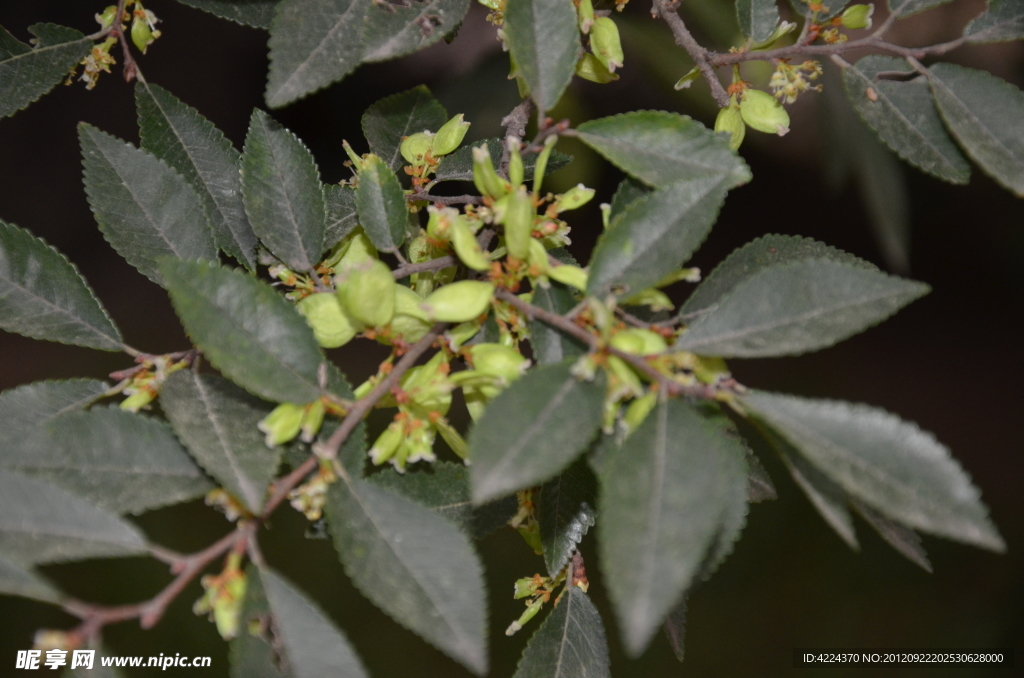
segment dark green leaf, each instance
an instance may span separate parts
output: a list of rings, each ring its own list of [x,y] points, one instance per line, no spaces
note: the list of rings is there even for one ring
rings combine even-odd
[[[687,610],[687,599],[685,593],[682,599],[669,613],[664,622],[664,628],[671,647],[677,659],[683,663],[685,656],[685,634]]]
[[[346,186],[330,184],[323,186],[325,204],[327,216],[325,228],[324,250],[329,250],[335,246],[358,226],[358,222],[356,206],[355,190]]]
[[[482,676],[487,670],[485,597],[481,565],[466,536],[455,526],[426,507],[362,481],[346,478],[331,486],[325,510],[330,530],[347,573],[362,593],[396,620],[477,674]]]
[[[572,79],[581,50],[579,32],[576,13],[570,0],[520,0],[506,4],[503,28],[510,54],[539,109],[544,112],[553,108]]]
[[[650,193],[651,189],[646,186],[638,180],[628,176],[621,181],[612,198],[610,205],[610,220],[613,220],[635,201]]]
[[[569,465],[588,445],[600,428],[605,390],[603,371],[592,381],[579,380],[571,372],[573,360],[536,368],[515,382],[492,401],[469,434],[473,501],[480,503],[545,482]]]
[[[576,586],[569,584],[557,605],[529,640],[513,678],[611,678],[608,650],[604,627],[598,611],[585,593]]]
[[[902,555],[929,573],[933,571],[930,561],[925,550],[921,544],[921,538],[912,530],[896,522],[889,520],[871,509],[862,502],[854,499],[850,502],[864,520],[874,528],[882,538]]]
[[[318,262],[323,251],[326,213],[318,169],[311,153],[295,135],[282,127],[267,114],[257,109],[253,111],[242,158],[241,172],[242,190],[246,212],[253,229],[265,246],[278,258],[293,270],[306,272],[312,270]]]
[[[227,380],[211,375],[198,375],[189,370],[182,370],[170,376],[161,388],[160,403],[175,431],[192,455],[216,481],[245,504],[253,514],[259,515],[266,496],[268,487],[280,462],[281,447],[267,448],[257,425],[271,410],[271,406],[251,396]]]
[[[419,50],[437,42],[459,25],[469,8],[469,0],[418,0],[417,2],[397,3],[373,3],[368,8],[362,38],[364,44],[361,62],[376,62],[401,56]]]
[[[148,509],[183,502],[205,493],[213,487],[185,451],[168,425],[162,421],[111,407],[91,409],[85,412],[67,412],[49,421],[38,434],[32,436],[16,449],[7,451],[0,466],[44,479],[88,500],[96,506],[118,513],[140,513]]]
[[[678,182],[713,178],[726,184],[727,189],[751,180],[751,174],[745,162],[728,147],[728,142],[690,117],[662,111],[636,111],[629,113],[588,121],[578,126],[577,133],[582,140],[618,167],[654,188],[666,188]]]
[[[0,328],[34,338],[113,351],[121,350],[124,346],[119,332],[75,266],[56,250],[24,229],[0,221]]]
[[[519,505],[514,497],[508,497],[480,506],[474,506],[471,500],[468,469],[465,465],[443,462],[435,462],[430,470],[412,472],[401,474],[390,469],[370,476],[369,482],[392,491],[427,507],[454,523],[475,538],[483,538],[508,522],[516,513]]]
[[[409,214],[404,193],[397,177],[379,156],[369,155],[359,173],[359,181],[355,198],[359,222],[362,226],[367,236],[379,251],[395,252],[403,244],[406,234]]]
[[[587,347],[581,342],[538,320],[530,321],[530,338],[534,360],[539,364],[548,364],[557,363],[567,358],[577,357],[587,352]],[[533,304],[548,311],[561,315],[568,313],[577,304],[569,287],[555,281],[551,281],[548,287],[538,286],[534,289]]]
[[[841,1],[839,2],[833,2],[831,6],[825,7],[818,11],[818,17],[819,23],[838,14],[844,10],[847,3]],[[789,0],[791,6],[801,15],[809,17],[812,13],[809,0]],[[899,2],[903,0],[895,0]]]
[[[490,139],[470,144],[465,144],[453,153],[442,158],[435,176],[436,181],[473,181],[472,148],[481,146],[485,144],[495,166],[499,166],[502,155],[502,141],[498,139]],[[552,150],[545,171],[545,177],[550,176],[553,172],[566,166],[572,161],[573,157],[557,150]],[[531,180],[534,176],[537,154],[524,152],[523,156],[525,180]]]
[[[729,186],[729,180],[720,176],[684,182],[652,193],[634,201],[614,219],[599,239],[591,257],[587,293],[600,297],[613,289],[622,293],[639,292],[656,284],[667,275],[677,270],[700,245],[712,227]]]
[[[711,550],[723,541],[722,528],[733,521],[730,516],[745,510],[746,478],[743,447],[736,438],[725,433],[729,428],[721,415],[710,416],[682,401],[670,400],[660,403],[619,449],[611,452],[604,463],[600,478],[600,551],[602,568],[617,615],[627,652],[634,657],[643,652],[655,630],[701,570]]]
[[[58,603],[63,596],[52,584],[38,574],[14,564],[0,556],[0,594],[19,596],[49,603]]]
[[[990,0],[987,12],[971,22],[965,27],[964,34],[969,42],[999,42],[1015,40],[1024,38],[1024,2],[1020,0]]]
[[[177,0],[181,3],[210,13],[216,16],[233,21],[237,23],[263,29],[269,29],[274,16],[274,11],[279,0]]]
[[[596,480],[586,460],[580,459],[560,474],[542,486],[536,502],[536,514],[539,525],[544,558],[549,574],[553,577],[563,569],[590,527],[594,525],[596,517],[596,499],[597,491]]]
[[[90,205],[104,236],[117,252],[142,273],[155,282],[162,284],[158,269],[158,258],[169,256],[187,260],[216,258],[217,254],[212,232],[202,203],[194,190],[178,173],[161,160],[87,124],[80,123],[79,136],[83,157],[85,186]]]
[[[894,277],[858,265],[837,261],[811,259],[763,269],[753,274],[720,301],[715,308],[697,319],[675,345],[677,349],[692,351],[699,354],[726,357],[765,357],[800,354],[830,346],[878,323],[929,291],[928,285]]]
[[[859,60],[856,65],[843,69],[843,79],[848,97],[859,114],[884,142],[904,160],[926,172],[946,181],[960,184],[968,182],[970,171],[969,163],[961,154],[943,126],[926,79],[921,77],[906,81],[880,79],[876,76],[882,72],[902,72],[908,70],[907,61],[898,58],[876,55],[872,55]]]
[[[231,678],[293,678],[281,670],[287,660],[282,657],[283,649],[262,581],[261,573],[255,564],[250,563],[246,570],[247,583],[239,621],[239,634],[230,641],[229,650],[230,674]]]
[[[368,675],[360,660],[345,637],[317,604],[282,577],[271,570],[259,570],[265,594],[275,621],[275,632],[291,678],[323,678],[328,677],[361,678]]]
[[[910,527],[998,551],[1005,550],[1005,544],[989,520],[979,492],[947,450],[928,433],[880,409],[837,401],[817,400],[760,392],[750,392],[741,398],[744,406],[768,423],[812,464],[851,495],[887,517]]]
[[[1020,120],[1024,118],[1024,93],[1014,86],[989,73],[941,62],[931,68],[929,78],[938,108],[947,126],[967,153],[989,176],[1020,197],[1024,197],[1024,141],[1020,129]]]
[[[240,271],[222,268],[210,263],[166,260],[162,268],[173,304],[189,335],[211,364],[236,383],[262,398],[278,402],[310,403],[321,395],[316,371],[324,359],[311,330],[294,306],[267,285]]]
[[[70,70],[89,53],[93,43],[78,31],[53,24],[35,24],[28,29],[37,38],[38,43],[33,49],[16,39],[0,26],[0,118],[9,116],[31,104],[63,80]]]
[[[780,19],[776,0],[736,0],[736,7],[737,18],[742,32],[757,43],[767,40],[772,34],[779,23]]]
[[[85,408],[103,395],[110,385],[99,380],[75,379],[62,381],[41,381],[0,392],[0,448],[5,454],[22,445],[32,435],[54,418],[64,413]]]
[[[138,555],[146,552],[146,542],[139,530],[115,515],[42,480],[0,468],[0,553],[16,565],[77,560],[100,557]]]
[[[400,146],[403,138],[412,134],[427,131],[436,132],[449,119],[446,111],[425,86],[421,85],[412,89],[389,96],[376,102],[366,110],[361,119],[362,131],[369,143],[371,151],[381,157],[391,170],[398,171],[405,163],[400,151]]]
[[[216,244],[224,251],[241,262],[251,271],[255,270],[257,238],[246,217],[239,172],[241,156],[228,139],[209,121],[161,87],[140,81],[135,88],[140,130],[141,146],[177,170],[193,188],[203,204],[212,227]]]
[[[841,262],[871,270],[878,270],[875,266],[846,252],[806,237],[769,234],[756,239],[735,250],[706,276],[680,309],[680,314],[689,317],[705,313],[723,300],[739,285],[761,271],[794,262],[816,259]]]

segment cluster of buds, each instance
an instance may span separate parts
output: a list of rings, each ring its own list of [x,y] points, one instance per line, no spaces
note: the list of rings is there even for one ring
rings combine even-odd
[[[127,396],[119,405],[121,409],[131,412],[137,412],[146,407],[158,396],[160,387],[170,374],[186,367],[190,364],[188,359],[178,360],[174,359],[181,354],[148,357],[141,363],[141,369],[129,370],[128,375],[118,385],[113,388],[111,392],[119,392]]]
[[[269,448],[289,442],[301,434],[301,440],[306,443],[311,442],[319,431],[323,423],[327,408],[327,404],[323,398],[304,405],[289,403],[281,403],[262,420],[258,424],[259,430],[265,434],[265,443]]]
[[[585,79],[602,84],[618,80],[619,76],[614,72],[623,66],[624,56],[618,29],[615,23],[610,17],[596,15],[591,0],[577,0],[577,12],[579,27],[582,34],[587,37],[587,41],[590,51],[584,53],[576,66],[576,74]]]
[[[450,382],[462,388],[465,401],[471,417],[475,420],[481,416],[487,404],[512,383],[524,374],[531,362],[514,349],[506,345],[495,343],[478,343],[463,348],[462,353],[470,369],[450,375]]]
[[[318,471],[310,480],[291,491],[288,495],[291,506],[303,514],[311,521],[316,521],[321,519],[326,502],[328,487],[337,480],[337,476],[334,472],[332,463],[328,460],[321,460]]]
[[[745,137],[745,128],[749,127],[757,131],[783,136],[789,132],[790,118],[788,113],[776,98],[766,92],[750,88],[749,84],[737,78],[729,88],[730,96],[730,104],[720,110],[715,123],[715,132],[728,132],[730,136],[730,148],[737,150]],[[786,68],[800,74],[787,65]],[[803,89],[807,89],[805,81]]]
[[[776,68],[770,80],[769,85],[776,97],[787,104],[793,104],[801,93],[810,90],[820,91],[822,86],[812,86],[808,83],[818,78],[822,73],[822,68],[819,62],[813,60],[809,60],[795,66],[790,65],[786,60],[779,60]]]
[[[83,72],[79,79],[86,83],[86,89],[92,90],[97,84],[101,72],[110,73],[111,66],[115,65],[116,61],[110,53],[110,49],[117,43],[117,38],[108,37],[104,42],[94,45],[87,56],[80,63],[83,67]]]
[[[458,149],[466,135],[471,123],[465,122],[461,113],[446,122],[436,133],[426,130],[404,137],[400,146],[400,151],[403,157],[409,164],[405,169],[406,173],[413,177],[414,188],[420,188],[437,169],[440,159]]]
[[[247,585],[247,578],[241,567],[241,555],[232,551],[228,556],[224,570],[219,575],[206,575],[199,581],[206,592],[194,603],[193,612],[198,615],[207,614],[216,625],[218,631],[225,640],[230,640],[238,635],[240,615]]]

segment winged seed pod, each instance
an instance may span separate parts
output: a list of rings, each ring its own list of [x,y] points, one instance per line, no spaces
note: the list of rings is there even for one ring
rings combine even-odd
[[[437,158],[455,151],[461,144],[471,124],[463,121],[463,114],[459,114],[446,122],[438,131],[434,136],[431,152],[434,157]]]
[[[740,103],[740,111],[743,121],[752,128],[759,131],[784,136],[789,130],[790,119],[788,113],[774,97],[766,92],[754,89],[746,90]]]
[[[495,286],[491,283],[479,281],[464,280],[446,285],[432,292],[419,306],[432,321],[459,323],[475,319],[486,311],[494,294]]]
[[[596,192],[595,189],[588,188],[581,183],[576,186],[563,193],[554,204],[556,213],[577,209],[588,203],[594,196]]]
[[[512,186],[518,186],[522,184],[525,176],[525,171],[521,153],[522,142],[517,137],[509,136],[506,141],[507,146],[509,150],[508,173],[509,180]]]
[[[576,288],[582,291],[586,290],[588,276],[587,271],[577,266],[562,264],[564,265],[551,267],[547,272],[548,277],[562,283]]]
[[[841,16],[841,22],[844,27],[850,29],[870,29],[872,25],[872,17],[875,6],[868,4],[856,4],[848,7]]]
[[[590,31],[590,45],[595,57],[612,73],[618,68],[623,66],[624,57],[618,29],[614,21],[608,17],[598,17],[594,21]]]
[[[622,331],[611,337],[610,345],[623,352],[642,356],[661,353],[667,350],[668,346],[665,340],[661,335],[649,330],[637,328],[631,328]]]
[[[416,292],[403,285],[396,285],[395,292],[395,314],[390,325],[393,334],[410,344],[417,341],[429,331],[431,324],[428,317],[419,305],[424,300]]]
[[[605,84],[615,81],[619,79],[619,75],[611,72],[591,53],[585,53],[576,64],[575,71],[576,75],[584,79],[601,84]]]
[[[746,123],[745,125],[740,107],[733,101],[730,105],[723,108],[719,111],[714,128],[715,132],[726,132],[730,134],[729,147],[734,151],[738,150],[742,143],[745,136]]]
[[[357,328],[345,312],[336,294],[328,293],[315,293],[299,301],[296,305],[297,310],[303,315],[310,326],[319,345],[325,348],[335,348],[345,345],[354,338],[357,332]]]
[[[267,447],[273,447],[294,439],[300,432],[305,412],[305,407],[291,403],[281,403],[262,420],[258,423],[257,428],[265,434],[265,443]]]
[[[524,187],[520,188],[506,197],[500,220],[505,229],[505,243],[510,255],[515,258],[524,261],[528,258],[533,227],[536,214],[532,199]]]
[[[344,308],[352,319],[366,327],[381,327],[390,323],[394,314],[396,284],[389,268],[377,259],[368,263],[357,266],[350,271],[344,281],[339,281],[338,297]]]
[[[472,149],[473,161],[473,178],[475,186],[481,194],[497,199],[509,193],[509,186],[496,172],[489,152],[486,146],[481,146]]]
[[[458,211],[447,207],[448,227],[448,235],[455,251],[460,260],[468,267],[477,271],[484,271],[490,268],[490,261],[484,254],[477,241],[475,236],[464,218]]]
[[[424,159],[427,153],[430,152],[434,143],[435,136],[429,132],[425,131],[412,134],[404,138],[400,145],[400,153],[407,162],[414,166],[419,166],[424,164]]]
[[[577,7],[578,22],[581,33],[588,34],[594,22],[595,17],[592,0],[580,0]]]

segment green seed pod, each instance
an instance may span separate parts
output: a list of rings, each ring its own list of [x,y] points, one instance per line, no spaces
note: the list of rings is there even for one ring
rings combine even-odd
[[[542,583],[533,577],[518,579],[514,585],[514,599],[520,599],[534,595],[534,594]]]
[[[380,465],[390,460],[395,454],[404,438],[400,425],[393,422],[382,432],[368,452],[371,462],[375,465]]]
[[[587,188],[581,183],[564,193],[554,202],[557,214],[558,213],[579,208],[588,203],[596,193],[595,189]]]
[[[431,462],[436,461],[436,456],[433,451],[433,447],[436,435],[436,431],[431,427],[424,426],[424,427],[413,431],[408,437],[406,441],[409,451],[404,461],[408,463],[413,463],[417,461],[427,461]]]
[[[464,217],[452,208],[448,221],[449,226],[448,233],[457,257],[468,267],[477,271],[484,271],[490,269],[490,261],[484,254]]]
[[[471,124],[463,121],[463,114],[459,114],[449,120],[441,127],[433,138],[432,155],[436,158],[449,154],[456,150],[461,144]]]
[[[323,423],[326,411],[325,403],[321,400],[317,400],[306,407],[305,414],[302,421],[300,439],[304,442],[308,443],[312,442],[319,431]]]
[[[870,29],[872,25],[872,17],[875,6],[868,4],[856,4],[848,7],[841,16],[841,22],[844,27],[850,29]]]
[[[423,298],[411,289],[403,285],[396,285],[395,290],[395,313],[415,318],[425,322],[429,322],[429,318],[418,305],[424,300]]]
[[[414,166],[420,166],[424,164],[424,158],[431,149],[434,143],[435,135],[425,131],[423,132],[415,133],[404,138],[400,145],[400,152],[404,159],[410,164]]]
[[[650,307],[652,311],[672,310],[674,306],[668,296],[659,290],[653,288],[649,288],[639,293],[622,300],[623,305],[646,306]]]
[[[706,384],[714,384],[724,378],[729,376],[730,372],[724,360],[716,357],[698,357],[694,365],[693,371],[698,380]]]
[[[668,346],[665,340],[661,335],[649,330],[637,328],[631,328],[621,331],[612,337],[610,343],[613,347],[623,352],[641,356],[661,353],[667,350]]]
[[[614,21],[608,17],[596,17],[590,31],[590,46],[595,57],[612,73],[618,68],[623,66],[624,57],[618,29]]]
[[[623,360],[615,356],[608,356],[607,361],[608,371],[617,378],[621,387],[626,389],[630,393],[639,397],[643,392],[643,386],[637,373]]]
[[[531,269],[531,275],[535,268],[538,275],[545,275],[550,268],[550,265],[547,251],[543,244],[538,240],[531,238],[529,245],[529,253],[527,261]]]
[[[95,14],[95,20],[100,24],[103,29],[109,28],[114,22],[117,12],[117,5],[112,5],[105,8],[105,10],[100,14]]]
[[[475,319],[487,310],[495,290],[494,284],[487,282],[465,280],[446,285],[432,292],[419,307],[434,321],[461,323]]]
[[[717,132],[726,132],[730,134],[729,146],[731,150],[737,151],[745,136],[745,132],[746,126],[744,122],[740,107],[735,105],[729,105],[720,110],[716,119],[714,130]]]
[[[739,106],[743,121],[752,128],[761,132],[778,134],[782,136],[789,132],[790,119],[788,113],[772,95],[759,90],[747,89]]]
[[[551,267],[547,273],[548,277],[564,284],[572,286],[582,291],[586,290],[588,276],[587,271],[577,266],[564,264],[560,266]]]
[[[378,259],[378,252],[360,226],[334,258],[338,259],[332,267],[340,273],[362,264]]]
[[[481,328],[481,323],[475,321],[460,324],[450,329],[446,334],[452,351],[456,351],[468,341],[478,334]]]
[[[131,28],[131,37],[134,44],[144,55],[148,47],[155,39],[153,33],[145,19],[136,15],[133,20]]]
[[[615,81],[619,79],[619,75],[611,72],[591,53],[585,53],[576,64],[575,73],[583,79],[601,84],[605,84]]]
[[[473,149],[473,178],[475,186],[481,194],[497,199],[509,193],[509,186],[496,172],[489,152],[486,146],[482,146]]]
[[[590,30],[595,18],[592,0],[580,0],[577,9],[579,28],[583,34],[587,34]]]
[[[498,343],[482,343],[473,345],[468,349],[473,365],[473,370],[482,374],[497,377],[507,384],[513,382],[521,376],[530,362],[516,350]]]
[[[382,327],[390,323],[394,314],[396,284],[389,268],[382,262],[376,260],[359,266],[350,271],[338,291],[339,300],[352,319],[366,327]]]
[[[337,295],[329,293],[316,293],[303,299],[296,304],[296,308],[306,319],[307,323],[312,328],[315,337],[320,346],[327,348],[337,348],[349,342],[355,337],[357,330],[352,321],[346,314],[342,307]]]
[[[291,403],[281,403],[256,425],[259,430],[265,433],[265,442],[268,447],[273,447],[292,440],[299,434],[305,412],[305,407]]]
[[[529,256],[530,242],[536,214],[532,199],[523,186],[516,191],[508,195],[500,220],[505,229],[505,242],[509,255],[524,262]]]
[[[624,416],[624,420],[628,426],[630,432],[637,429],[657,403],[657,393],[647,393],[647,394],[632,401],[627,408]]]
[[[509,155],[508,174],[510,183],[514,187],[520,186],[524,182],[525,170],[521,153],[522,143],[517,137],[509,136],[506,141],[509,151]]]

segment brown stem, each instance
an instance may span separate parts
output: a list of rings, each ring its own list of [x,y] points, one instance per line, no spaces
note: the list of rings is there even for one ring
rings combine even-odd
[[[966,41],[963,37],[944,43],[931,46],[913,48],[892,44],[875,34],[858,40],[825,45],[795,45],[764,51],[709,54],[709,62],[716,66],[732,65],[755,60],[768,60],[788,58],[796,56],[826,56],[839,55],[855,49],[872,49],[910,58],[920,59],[930,56],[939,56],[959,47]]]
[[[480,196],[466,194],[458,196],[441,196],[433,195],[427,192],[419,191],[406,196],[407,201],[411,202],[424,201],[428,201],[437,204],[447,205],[466,204],[481,204],[484,199]]]
[[[404,265],[392,271],[393,277],[397,280],[417,273],[440,270],[457,264],[458,262],[452,255],[447,255],[441,257],[418,263]]]
[[[510,157],[510,151],[508,146],[507,137],[512,136],[522,141],[526,131],[526,127],[534,107],[531,99],[527,98],[519,104],[506,116],[501,121],[501,125],[506,132],[503,142],[503,150],[498,172],[504,178],[508,179],[508,168]]]
[[[676,11],[677,3],[670,0],[653,0],[654,9],[669,26],[677,44],[685,49],[696,64],[703,76],[710,86],[713,97],[720,107],[726,107],[729,102],[729,96],[715,72],[712,54],[698,43],[686,27],[682,19]]]

